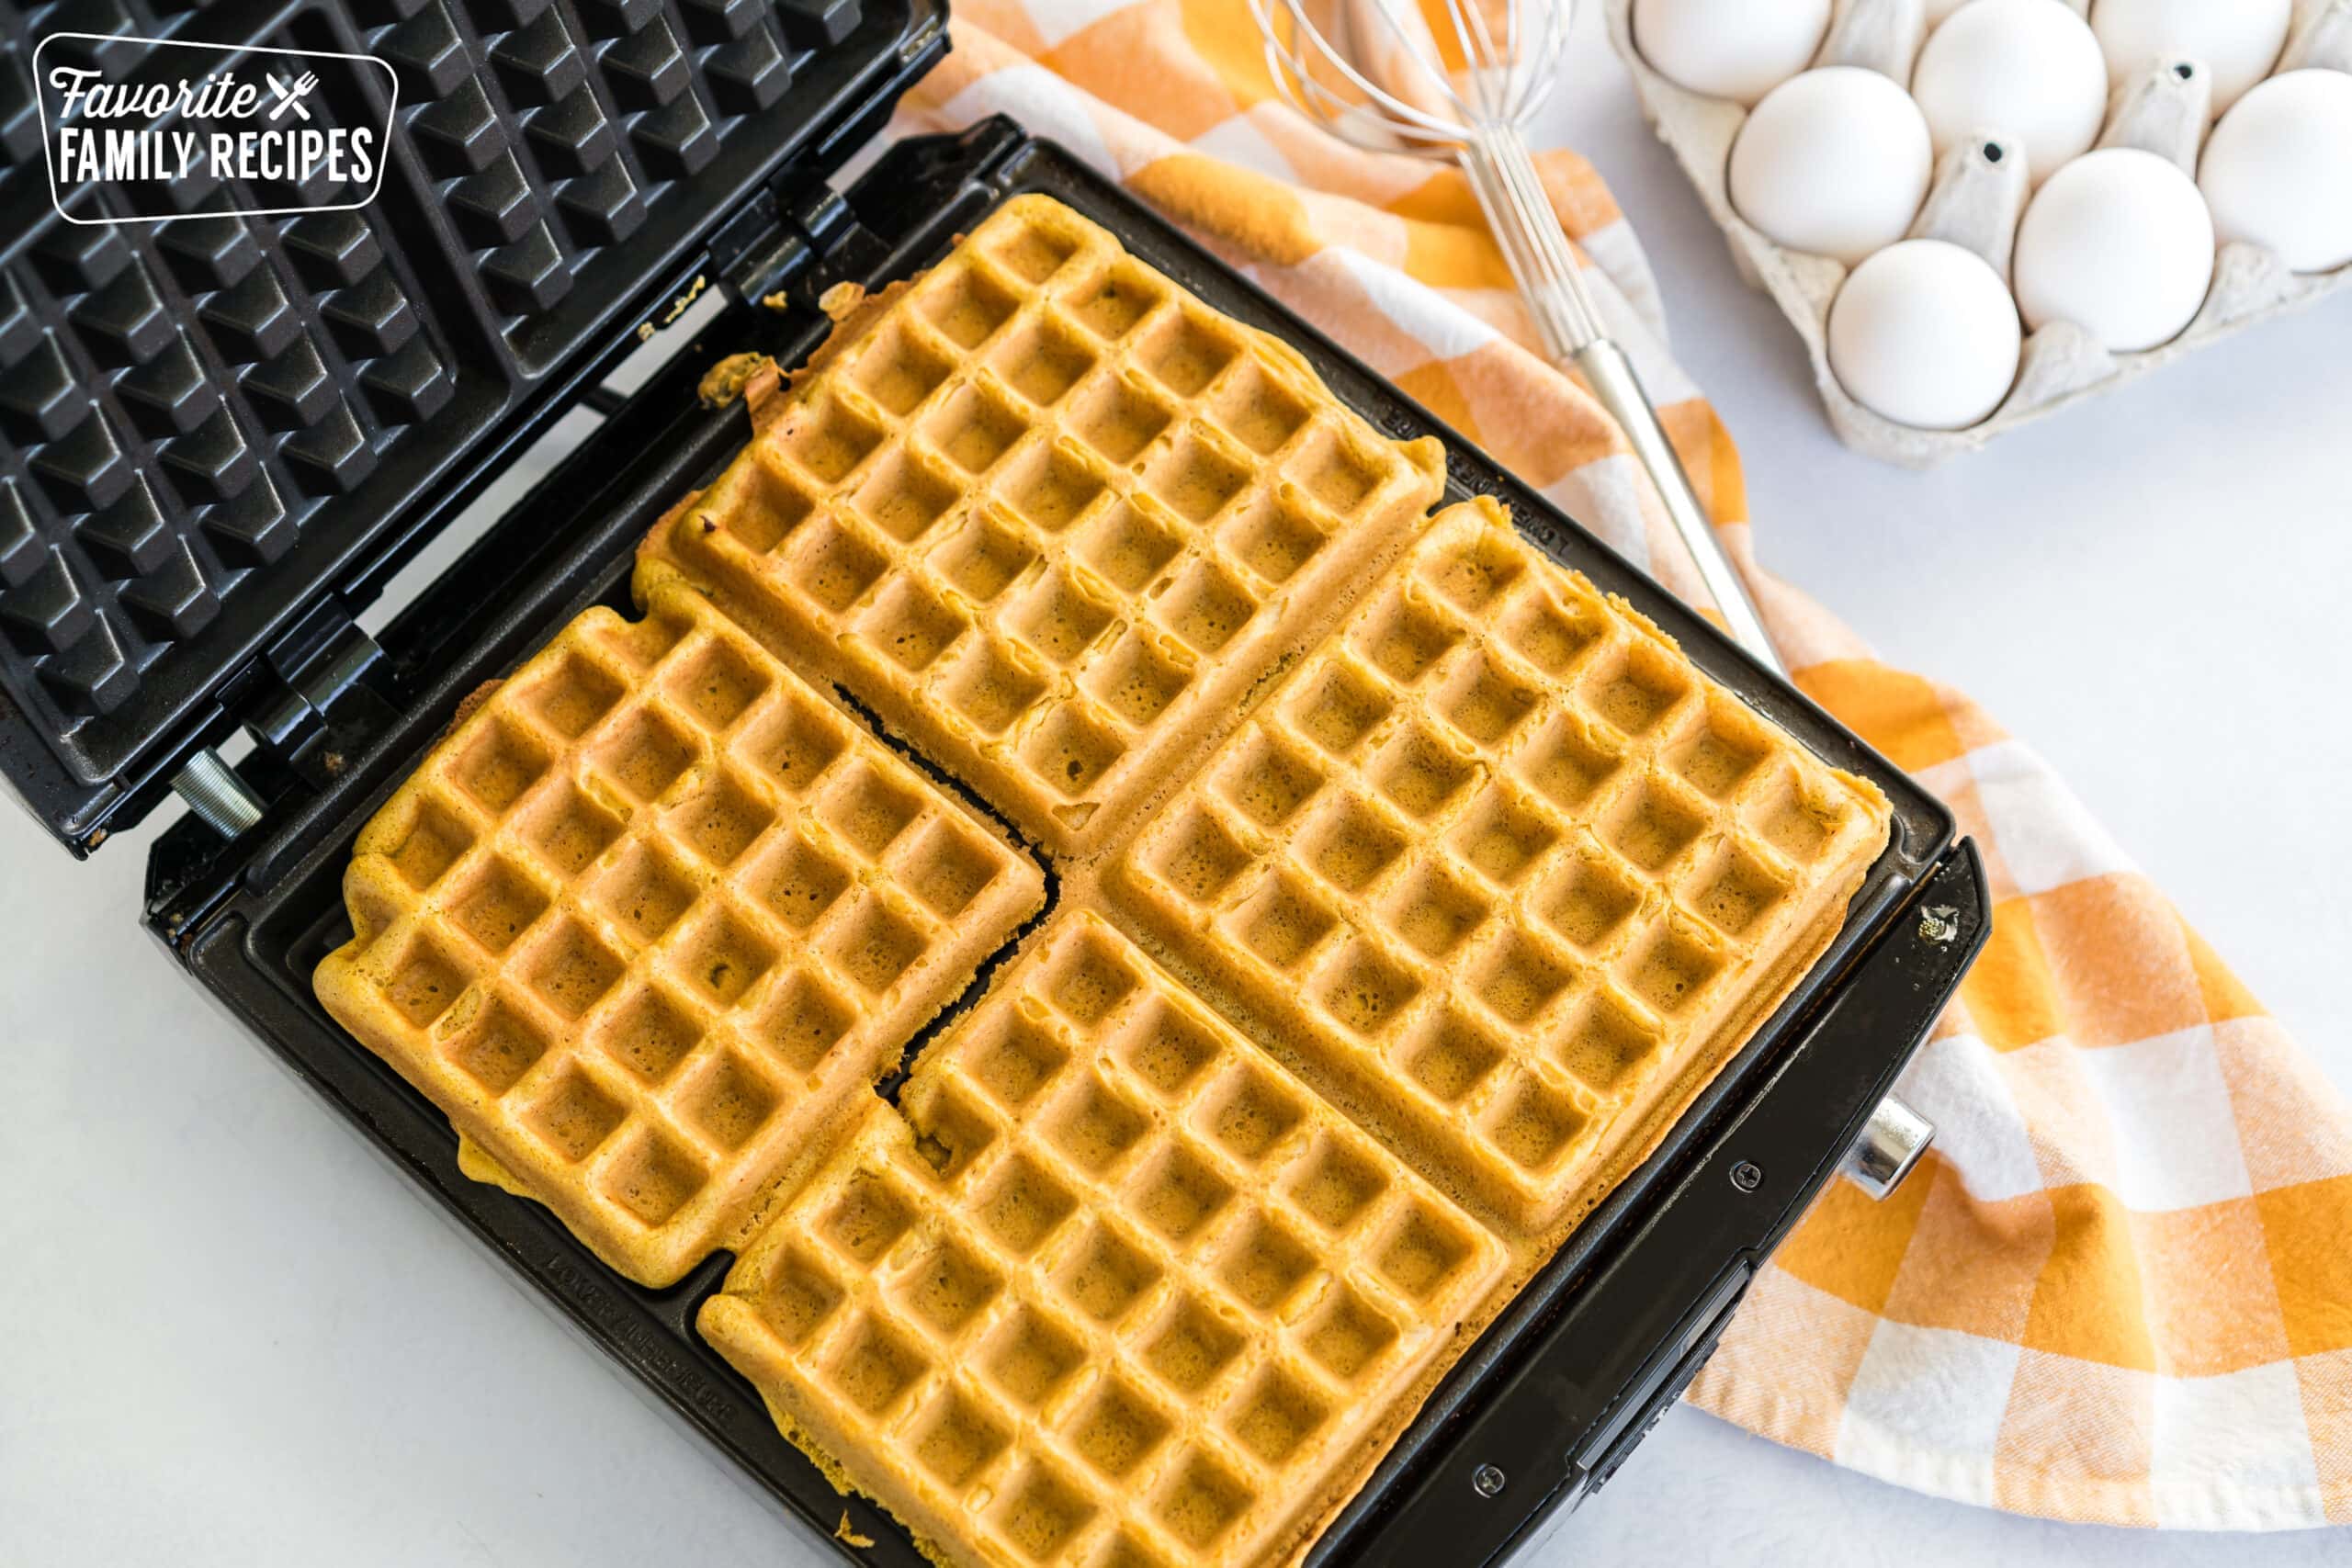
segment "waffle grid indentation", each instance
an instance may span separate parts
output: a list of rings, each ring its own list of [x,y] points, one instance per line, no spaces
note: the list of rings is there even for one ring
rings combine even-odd
[[[0,626],[9,660],[58,716],[58,730],[125,710],[155,664],[207,628],[255,572],[279,560],[328,508],[364,481],[389,452],[447,403],[456,385],[449,350],[373,209],[283,217],[196,217],[160,226],[80,227],[51,215],[0,274]],[[226,199],[216,187],[188,194],[192,202]]]
[[[401,85],[400,121],[434,186],[434,198],[497,309],[520,321],[550,310],[570,294],[582,270],[635,237],[657,207],[690,199],[686,184],[734,143],[773,134],[786,94],[815,51],[844,40],[862,18],[856,0],[403,0],[365,17],[361,45],[391,65]]]
[[[457,393],[461,346],[477,329],[442,319],[454,306],[418,279],[448,264],[482,294],[503,357],[470,372],[492,378],[542,370],[568,343],[548,318],[593,266],[611,258],[596,299],[632,278],[625,250],[657,211],[692,220],[692,176],[793,132],[786,92],[817,54],[846,40],[865,15],[858,0],[392,0],[358,6],[347,19],[307,17],[253,40],[269,47],[353,50],[383,59],[399,79],[394,153],[380,199],[349,210],[232,217],[220,210],[318,207],[340,196],[322,175],[305,186],[193,177],[170,183],[166,198],[187,217],[164,224],[82,228],[46,213],[38,114],[19,75],[0,98],[0,180],[37,220],[0,276],[0,664],[13,694],[89,777],[114,773],[178,699],[162,670],[202,656],[187,649],[324,521],[350,522],[361,486]],[[112,0],[110,29],[170,39],[187,29],[184,7]],[[145,44],[59,42],[44,57],[132,72]],[[339,105],[322,93],[305,101],[311,128],[326,129]],[[390,225],[421,193],[424,220],[396,235]],[[95,192],[79,199],[80,217],[114,209]]]

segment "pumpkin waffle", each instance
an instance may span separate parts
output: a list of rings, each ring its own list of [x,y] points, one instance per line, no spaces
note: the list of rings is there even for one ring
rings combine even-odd
[[[1044,899],[1040,871],[691,593],[659,593],[642,622],[592,608],[469,712],[360,834],[345,887],[355,935],[317,967],[314,988],[327,1010],[445,1111],[462,1136],[467,1171],[545,1202],[614,1269],[643,1284],[668,1284],[714,1250],[741,1244],[775,1188],[820,1156],[827,1122],[881,1073]]]
[[[1463,1201],[1530,1247],[1554,1242],[1640,1160],[1835,935],[1849,900],[1887,840],[1891,810],[1873,784],[1831,769],[1702,673],[1651,623],[1526,545],[1490,500],[1448,509],[1334,636],[1310,654],[1125,850],[1107,878],[1137,932],[1228,1010],[1257,1022],[1283,1061]]]
[[[658,524],[636,561],[642,623],[593,610],[469,712],[362,834],[345,887],[356,935],[317,971],[326,1007],[451,1117],[467,1171],[546,1202],[616,1269],[658,1287],[723,1247],[741,1257],[696,1323],[837,1484],[876,1496],[938,1563],[1101,1567],[1296,1562],[1517,1285],[1643,1156],[1826,947],[1890,830],[1889,805],[1711,682],[1649,621],[1527,546],[1487,499],[1423,518],[1442,483],[1437,443],[1390,444],[1338,403],[1288,346],[1214,313],[1058,203],[1027,197],[1002,207],[929,274],[855,305],[790,386],[764,368],[747,383],[758,434],[719,478]],[[794,672],[840,684],[1061,866],[1061,908],[916,1059],[893,1105],[870,1090],[1046,899],[1046,874]]]
[[[781,1425],[842,1485],[873,1494],[940,1563],[1172,1565],[1286,1561],[1302,1553],[1463,1346],[1510,1261],[1495,1239],[1227,1025],[1101,919],[1083,910],[1058,916],[983,1003],[924,1053],[896,1109],[874,1101],[841,1152],[780,1213],[699,1314],[703,1335],[759,1386]]]
[[[684,575],[767,640],[842,683],[1053,852],[1080,856],[1106,844],[1282,658],[1319,633],[1442,493],[1442,448],[1434,439],[1392,443],[1332,397],[1294,348],[1216,313],[1123,250],[1107,231],[1048,197],[1028,195],[1003,205],[928,274],[865,303],[784,390],[771,378],[750,388],[760,434],[721,477],[655,528],[640,555],[640,584]]]

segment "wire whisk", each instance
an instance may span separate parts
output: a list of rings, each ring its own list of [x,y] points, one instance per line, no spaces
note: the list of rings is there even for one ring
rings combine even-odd
[[[1725,556],[1629,359],[1607,333],[1521,134],[1555,89],[1571,13],[1570,0],[1249,0],[1263,38],[1269,72],[1288,103],[1351,145],[1376,152],[1402,152],[1458,164],[1468,180],[1549,355],[1578,371],[1599,402],[1623,430],[1733,637],[1767,668],[1784,673],[1754,604]]]

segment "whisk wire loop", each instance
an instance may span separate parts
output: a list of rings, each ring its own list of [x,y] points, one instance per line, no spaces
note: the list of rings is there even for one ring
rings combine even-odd
[[[1758,611],[1732,567],[1629,359],[1610,337],[1521,134],[1555,86],[1571,0],[1249,0],[1263,37],[1268,72],[1287,103],[1359,149],[1456,162],[1470,185],[1544,347],[1555,359],[1573,367],[1622,431],[1734,637],[1769,670],[1781,671]],[[1438,6],[1460,69],[1452,68],[1430,16]]]

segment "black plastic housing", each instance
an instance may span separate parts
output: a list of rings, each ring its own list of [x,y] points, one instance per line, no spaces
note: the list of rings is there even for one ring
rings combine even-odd
[[[902,141],[832,207],[823,245],[745,246],[741,254],[774,256],[789,310],[732,310],[383,631],[392,721],[322,788],[264,762],[248,775],[276,803],[261,825],[226,845],[192,821],[165,833],[151,861],[149,924],[204,987],[548,1300],[823,1538],[843,1515],[874,1546],[839,1549],[846,1561],[914,1567],[922,1561],[902,1530],[865,1502],[844,1499],[776,1433],[757,1393],[695,1336],[692,1319],[729,1267],[722,1255],[669,1291],[645,1291],[609,1272],[542,1209],[461,1176],[447,1122],[323,1013],[310,989],[312,966],[348,935],[338,886],[355,833],[440,734],[463,693],[510,669],[588,604],[625,605],[630,549],[661,511],[721,465],[750,432],[741,411],[695,408],[694,378],[718,354],[755,347],[797,364],[828,330],[814,299],[841,280],[874,287],[923,266],[1001,200],[1044,191],[1106,224],[1135,253],[1224,312],[1286,338],[1310,358],[1336,394],[1392,435],[1437,434],[1447,446],[1450,493],[1496,495],[1535,543],[1652,616],[1706,670],[1837,765],[1877,781],[1894,804],[1894,833],[1835,943],[1641,1168],[1592,1216],[1454,1370],[1310,1557],[1313,1563],[1478,1563],[1504,1555],[1555,1511],[1604,1481],[1702,1360],[1750,1277],[1826,1181],[1950,996],[1986,933],[1989,905],[1981,866],[1943,807],[1693,613],[1363,366],[1063,151],[996,120],[963,135]],[[1732,1166],[1755,1165],[1754,1181],[1733,1183]]]

